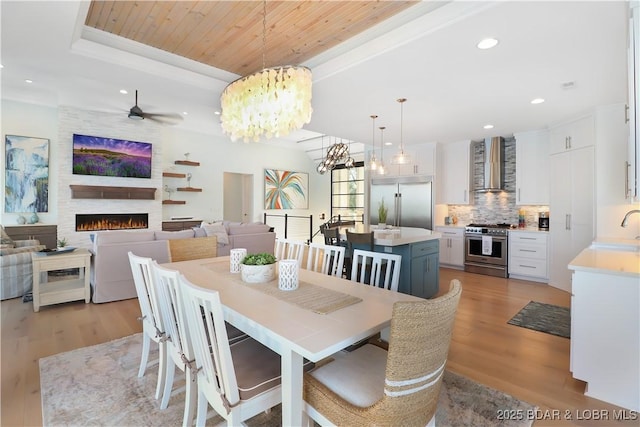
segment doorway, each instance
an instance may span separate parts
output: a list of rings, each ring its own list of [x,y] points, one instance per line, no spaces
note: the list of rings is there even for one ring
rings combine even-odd
[[[250,222],[254,221],[253,208],[253,175],[227,172],[223,173],[223,219],[236,222]]]

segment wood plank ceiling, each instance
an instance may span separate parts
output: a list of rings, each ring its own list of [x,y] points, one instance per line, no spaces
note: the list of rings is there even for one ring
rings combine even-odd
[[[419,2],[415,1],[345,1],[266,1],[266,36],[263,44],[263,14],[264,3],[259,1],[116,1],[91,1],[85,25],[129,39],[239,75],[246,75],[262,69],[264,52],[264,66],[297,65],[329,49]]]

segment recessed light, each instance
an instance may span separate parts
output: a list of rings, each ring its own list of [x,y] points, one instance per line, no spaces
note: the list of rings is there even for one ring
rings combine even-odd
[[[25,79],[25,82],[28,83],[33,83],[33,81],[29,79]]]
[[[390,146],[394,144],[391,142],[385,142],[384,145],[386,146]]]
[[[482,40],[477,44],[477,48],[482,49],[489,49],[494,47],[498,44],[498,40],[493,38],[487,38]]]
[[[536,98],[531,101],[531,104],[540,104],[545,102],[546,101],[542,98]]]
[[[486,129],[493,129],[494,127],[494,125],[490,124],[486,124],[488,125],[484,125],[483,128]]]
[[[185,115],[188,115],[188,112],[184,111],[183,114],[183,115],[187,116]]]
[[[220,111],[215,111],[214,114],[216,115],[220,115],[221,114]]]
[[[125,89],[121,89],[119,92],[122,94],[128,94],[128,91]]]

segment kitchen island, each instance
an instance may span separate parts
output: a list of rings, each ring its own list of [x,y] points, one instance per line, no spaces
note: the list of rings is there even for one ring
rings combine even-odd
[[[346,241],[346,230],[353,232],[363,233],[374,232],[374,251],[397,254],[402,256],[398,291],[423,298],[430,298],[437,294],[439,289],[439,240],[442,234],[423,228],[403,227],[381,228],[375,226],[360,224],[349,226],[340,227],[340,238]]]
[[[640,411],[640,241],[617,242],[611,241],[596,241],[570,262],[569,269],[573,271],[571,313],[571,350],[570,367],[573,377],[587,382],[586,395],[635,411]]]

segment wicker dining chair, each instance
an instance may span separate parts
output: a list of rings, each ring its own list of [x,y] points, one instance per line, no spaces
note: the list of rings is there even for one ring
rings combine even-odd
[[[396,302],[393,308],[390,339],[388,351],[373,344],[367,344],[351,352],[340,352],[333,356],[334,360],[304,374],[304,388],[305,412],[320,425],[339,425],[416,426],[435,425],[435,415],[449,348],[455,315],[461,293],[461,283],[457,280],[452,280],[447,294],[431,300],[404,302]]]

